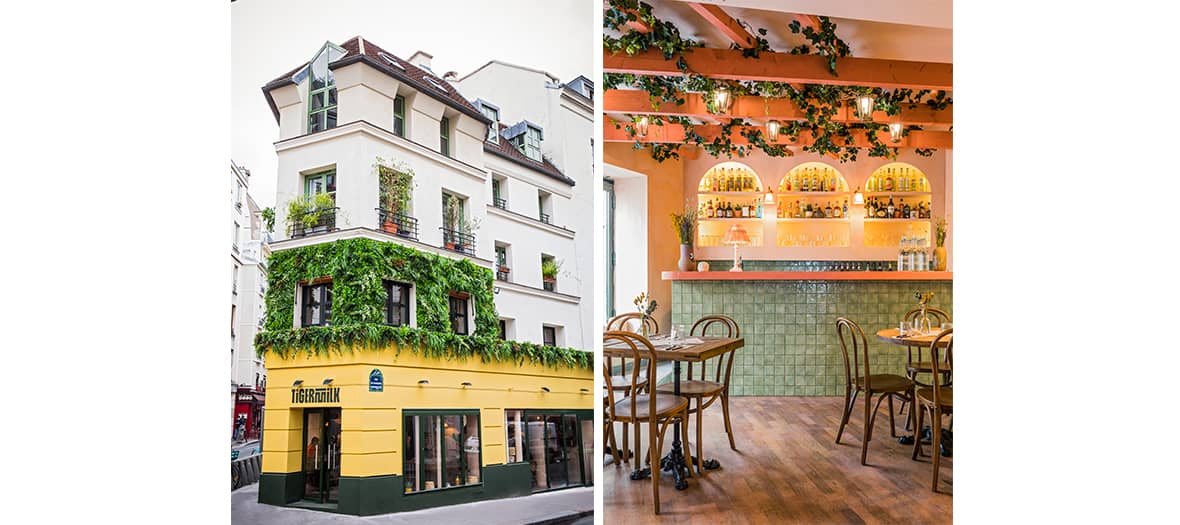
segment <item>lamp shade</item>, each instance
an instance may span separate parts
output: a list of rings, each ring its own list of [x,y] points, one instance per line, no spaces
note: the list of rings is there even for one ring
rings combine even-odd
[[[638,136],[642,138],[647,136],[648,131],[650,122],[648,116],[644,115],[636,118],[634,122],[636,131]]]
[[[873,117],[873,113],[875,105],[875,97],[871,94],[866,94],[855,97],[857,115],[864,121],[871,121]]]
[[[766,122],[767,140],[770,142],[777,142],[781,125],[779,121],[775,120],[770,120]]]
[[[894,143],[900,143],[903,135],[902,123],[900,122],[893,122],[888,125],[891,141]]]
[[[746,231],[740,226],[740,225],[734,224],[726,233],[723,240],[723,244],[736,246],[741,245],[746,245],[750,244],[750,239]]]

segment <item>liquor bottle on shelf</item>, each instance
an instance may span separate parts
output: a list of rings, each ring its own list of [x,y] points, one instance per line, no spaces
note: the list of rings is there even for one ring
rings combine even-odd
[[[824,213],[825,217],[829,217],[829,218],[833,217],[832,213],[833,211],[830,200],[828,202],[824,210]]]
[[[875,202],[873,198],[869,198],[865,205],[865,218],[875,217]]]
[[[891,218],[894,216],[895,206],[891,195],[886,209],[887,217]]]
[[[712,200],[710,199],[707,206],[706,211],[706,216],[709,218],[714,218],[715,216],[715,211],[712,202]]]
[[[797,199],[794,205],[792,217],[797,219],[802,217],[802,212],[801,201]]]
[[[847,199],[844,199],[842,208],[841,212],[841,216],[847,218],[848,216],[848,206]]]
[[[812,218],[813,216],[813,211],[811,203],[807,203],[803,213],[805,219],[806,218]]]
[[[763,216],[763,201],[760,199],[757,200],[756,209],[756,218],[762,218]]]
[[[902,170],[898,180],[899,191],[909,191],[908,180],[907,175]]]
[[[906,219],[910,218],[911,213],[911,209],[908,204],[904,203],[904,199],[901,199],[900,204],[901,204],[900,209],[901,207],[901,214],[900,218],[904,218]]]
[[[892,170],[889,170],[886,175],[883,186],[885,191],[894,191],[895,184],[893,183],[895,182],[892,174]]]
[[[727,202],[726,205],[726,217],[729,218],[735,218],[735,211],[732,202]]]
[[[906,271],[907,254],[909,241],[907,236],[904,233],[900,241],[897,260],[897,271]]]

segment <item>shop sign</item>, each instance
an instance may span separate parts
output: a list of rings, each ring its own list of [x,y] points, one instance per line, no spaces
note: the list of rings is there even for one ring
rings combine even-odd
[[[340,403],[340,387],[324,387],[304,388],[300,387],[292,390],[291,404],[314,403]]]
[[[239,402],[253,402],[255,399],[253,394],[238,394],[237,398]]]
[[[383,392],[383,373],[378,369],[374,369],[370,372],[369,379],[369,392]]]

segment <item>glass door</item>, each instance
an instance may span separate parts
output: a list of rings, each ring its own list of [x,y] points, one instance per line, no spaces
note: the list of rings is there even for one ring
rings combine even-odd
[[[303,499],[321,503],[335,503],[338,499],[340,468],[341,410],[337,408],[304,409],[304,447],[303,462],[304,482]]]
[[[549,488],[562,488],[568,486],[569,482],[566,451],[564,446],[565,440],[565,427],[563,423],[563,415],[553,414],[545,416],[546,447],[546,468]]]

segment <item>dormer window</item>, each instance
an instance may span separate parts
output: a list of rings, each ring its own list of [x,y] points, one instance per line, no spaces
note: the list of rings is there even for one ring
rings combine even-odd
[[[542,138],[542,133],[541,129],[530,124],[524,133],[520,133],[511,139],[510,142],[527,157],[537,162],[542,162],[541,144]]]
[[[308,132],[312,133],[336,127],[337,121],[337,92],[333,75],[329,67],[330,63],[344,55],[346,51],[328,42],[309,64],[309,76]]]

